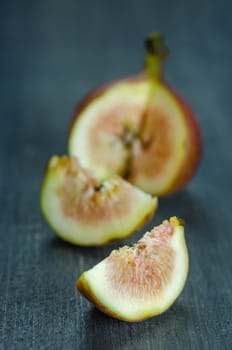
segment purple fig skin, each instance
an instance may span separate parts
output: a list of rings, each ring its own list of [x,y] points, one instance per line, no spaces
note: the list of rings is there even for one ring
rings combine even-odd
[[[172,89],[168,85],[162,77],[158,80],[172,95],[175,99],[181,110],[184,118],[187,134],[187,142],[184,159],[176,177],[172,183],[161,195],[168,195],[177,192],[186,186],[198,169],[202,156],[202,140],[200,127],[196,118],[191,108],[185,100],[185,99]],[[146,73],[141,73],[134,76],[110,82],[99,87],[90,92],[76,107],[71,121],[69,133],[69,137],[70,139],[73,126],[76,122],[83,110],[95,99],[103,96],[105,92],[117,84],[130,82],[135,84],[139,82],[146,81],[148,78]]]
[[[163,64],[168,54],[168,50],[165,44],[163,36],[159,33],[152,33],[146,38],[145,43],[147,53],[145,57],[145,65],[144,70],[135,75],[107,83],[97,88],[91,92],[77,105],[71,122],[69,134],[69,141],[73,139],[72,130],[79,117],[87,106],[92,103],[95,99],[100,98],[104,101],[104,95],[108,89],[114,88],[117,84],[130,83],[133,90],[133,84],[144,83],[148,83],[151,88],[150,93],[151,96],[148,103],[145,107],[144,116],[141,116],[142,123],[140,126],[140,140],[147,153],[142,153],[141,158],[134,157],[134,160],[138,160],[137,164],[137,168],[133,169],[133,175],[127,179],[136,185],[136,176],[142,173],[153,181],[145,191],[161,196],[173,193],[181,189],[188,184],[195,173],[200,163],[202,156],[202,140],[200,127],[194,114],[190,107],[183,97],[169,86],[164,79],[163,68]],[[159,149],[152,148],[151,143],[148,147],[144,142],[144,126],[149,120],[149,116],[153,103],[153,88],[159,86],[167,92],[174,102],[183,122],[182,127],[186,136],[181,146],[173,153],[169,142],[174,134],[171,123],[167,123],[165,127],[162,126],[161,134],[159,134],[159,123],[156,129],[149,129],[150,140],[156,140],[157,136],[166,136],[166,140],[159,142]],[[172,173],[167,182],[164,180],[163,184],[153,188],[156,180],[157,172],[160,168],[162,175],[162,166],[168,163],[172,159],[172,166],[176,163],[173,169],[173,173],[166,168],[163,172],[164,176]],[[165,157],[160,158],[158,155],[160,151],[167,154],[167,163],[165,163]],[[166,121],[171,120],[173,114],[167,114]],[[151,177],[149,174],[151,169],[156,169],[154,173]],[[178,155],[181,151],[182,157],[178,162]],[[129,165],[128,170],[130,174],[131,169]],[[156,163],[148,161],[151,160],[156,161]],[[162,115],[162,107],[160,111]],[[140,186],[144,190],[143,185]],[[144,155],[146,159],[144,162]]]

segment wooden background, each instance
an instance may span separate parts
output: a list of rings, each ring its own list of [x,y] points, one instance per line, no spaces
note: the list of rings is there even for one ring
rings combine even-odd
[[[65,349],[92,350],[111,349],[115,350],[214,349],[232,349],[232,258],[231,202],[232,186],[232,150],[231,143],[232,121],[232,95],[231,91],[232,71],[232,32],[231,15],[232,7],[229,1],[184,0],[98,1],[71,0],[9,1],[0,1],[0,235],[0,349]],[[171,215],[178,215],[186,221],[186,237],[190,253],[191,262],[189,279],[184,292],[175,304],[164,315],[136,324],[125,323],[108,317],[98,311],[75,290],[75,281],[83,271],[95,264],[110,252],[114,246],[95,249],[83,249],[66,244],[56,238],[41,216],[39,205],[39,194],[45,163],[52,154],[66,154],[67,133],[72,112],[77,102],[91,89],[100,83],[137,72],[143,64],[143,39],[151,30],[158,30],[164,33],[171,53],[165,69],[168,82],[184,95],[193,107],[201,124],[204,140],[204,156],[198,173],[187,189],[174,196],[161,200],[159,210],[150,227]],[[134,242],[140,237],[139,233],[125,242]]]

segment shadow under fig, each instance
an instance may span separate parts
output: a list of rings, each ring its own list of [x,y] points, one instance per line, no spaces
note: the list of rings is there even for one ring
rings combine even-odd
[[[111,251],[112,250],[116,248],[116,243],[111,244],[107,246],[91,247],[89,247],[74,245],[70,243],[64,241],[55,235],[51,240],[50,240],[48,245],[51,250],[67,252],[67,254],[72,253],[83,256],[88,257],[101,257],[101,258],[108,255]]]
[[[166,312],[158,316],[139,322],[127,322],[115,319],[105,314],[93,306],[86,315],[86,325],[93,337],[86,339],[86,349],[101,349],[103,345],[107,349],[117,350],[123,347],[127,349],[135,349],[140,344],[144,343],[143,337],[148,337],[154,343],[161,344],[165,336],[167,341],[167,330],[175,328],[176,332],[185,328],[188,321],[191,317],[191,311],[184,305],[180,303],[176,303]],[[101,333],[102,337],[96,341],[96,335]]]

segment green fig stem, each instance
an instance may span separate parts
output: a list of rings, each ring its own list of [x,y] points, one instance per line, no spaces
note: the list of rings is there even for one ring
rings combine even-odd
[[[155,95],[156,82],[163,79],[163,64],[166,57],[168,53],[168,49],[165,45],[163,36],[157,32],[151,34],[146,38],[145,43],[147,54],[145,60],[145,72],[147,76],[150,81],[150,87],[147,98],[146,107],[143,115],[141,119],[140,130],[140,140],[144,148],[148,147],[152,138],[150,125],[151,121],[150,115],[152,104],[153,106]]]
[[[146,38],[145,42],[145,46],[147,51],[147,54],[145,60],[145,70],[148,76],[153,79],[158,79],[162,78],[163,74],[163,64],[167,56],[169,51],[165,44],[162,34],[155,32],[156,33],[152,33]]]

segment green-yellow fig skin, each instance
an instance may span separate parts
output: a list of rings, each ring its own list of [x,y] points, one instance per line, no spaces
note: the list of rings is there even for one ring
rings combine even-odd
[[[47,223],[53,232],[61,239],[73,245],[76,245],[82,247],[96,247],[94,248],[108,246],[115,243],[120,242],[124,239],[129,238],[135,234],[141,229],[149,223],[152,219],[153,218],[158,205],[158,200],[151,212],[147,216],[143,217],[141,221],[138,223],[137,227],[128,234],[125,235],[125,237],[115,237],[117,236],[111,237],[110,238],[103,241],[97,242],[95,242],[91,244],[79,241],[78,242],[74,239],[68,238],[64,238],[64,236],[62,232],[58,230],[56,226],[52,224],[48,216],[45,208],[44,207],[42,198],[43,196],[43,192],[46,185],[45,184],[45,180],[42,185],[41,193],[40,198],[40,205],[41,211]]]
[[[116,176],[106,183],[113,184],[119,182],[121,190],[133,191],[133,195],[141,202],[136,206],[131,207],[131,213],[124,214],[128,216],[125,216],[117,218],[117,222],[120,218],[123,222],[121,222],[122,228],[119,235],[119,227],[115,227],[115,218],[113,219],[111,229],[108,222],[106,226],[106,220],[103,212],[103,219],[101,226],[98,222],[93,223],[90,217],[85,218],[85,221],[75,220],[70,223],[70,217],[68,217],[63,213],[57,197],[56,193],[51,192],[51,186],[55,185],[56,191],[63,182],[62,174],[59,174],[59,171],[64,169],[63,164],[56,166],[61,168],[57,170],[57,169],[51,165],[54,159],[56,158],[56,162],[70,162],[74,157],[62,156],[64,157],[53,156],[49,161],[46,168],[41,188],[40,199],[40,203],[41,211],[47,223],[59,238],[71,244],[86,247],[95,247],[108,245],[122,240],[131,236],[151,220],[158,206],[158,199],[140,191],[123,180]],[[69,226],[75,225],[75,234],[65,233],[70,231]],[[58,225],[57,222],[62,219],[62,225]],[[51,212],[56,215],[56,221],[52,215],[51,217]],[[136,213],[134,219],[132,220],[131,214]],[[122,199],[120,199],[121,206],[123,206]],[[106,229],[108,233],[102,234]],[[62,226],[66,221],[68,221],[66,225]],[[139,214],[137,207],[140,209]],[[94,178],[90,181],[95,181]],[[129,186],[128,188],[122,186]],[[91,236],[87,237],[89,233]],[[54,197],[56,198],[54,203]]]
[[[149,309],[145,307],[143,312],[139,311],[131,314],[126,314],[125,310],[120,310],[116,307],[117,308],[110,307],[104,299],[105,297],[93,288],[96,283],[92,284],[89,276],[87,276],[89,272],[102,263],[105,259],[101,262],[88,271],[84,272],[79,278],[76,282],[76,286],[79,292],[87,299],[96,306],[99,310],[112,317],[122,321],[131,322],[140,322],[145,320],[159,315],[163,313],[169,309],[181,294],[185,286],[188,279],[189,271],[189,261],[188,250],[186,245],[184,236],[182,231],[180,236],[178,245],[182,247],[180,252],[182,265],[183,270],[181,279],[179,287],[175,291],[171,298],[168,298],[161,308],[153,308],[152,303]],[[180,220],[174,217],[176,221],[177,232],[181,226],[183,225]],[[117,297],[115,294],[115,299],[113,298],[111,304],[117,303]],[[166,288],[173,288],[173,286],[168,286],[167,284]],[[139,302],[143,305],[143,299]],[[178,254],[178,251],[175,252]],[[104,294],[106,293],[104,290]]]

